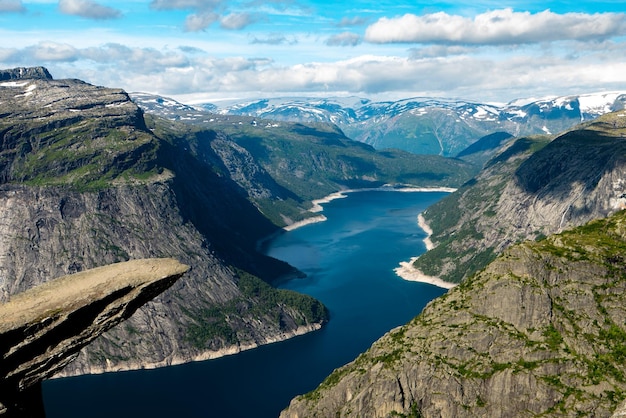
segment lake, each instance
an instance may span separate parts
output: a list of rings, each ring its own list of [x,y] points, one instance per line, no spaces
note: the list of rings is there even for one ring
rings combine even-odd
[[[308,294],[322,301],[330,309],[331,321],[319,331],[238,354],[217,359],[152,370],[145,370],[58,379],[44,382],[43,388],[47,418],[97,417],[209,417],[252,418],[277,417],[294,396],[313,390],[332,370],[354,359],[387,331],[408,321],[418,314],[429,301],[445,293],[445,289],[426,284],[402,280],[392,271],[402,262],[425,251],[423,240],[426,234],[417,226],[417,215],[429,206],[446,196],[445,192],[372,191],[350,192],[347,197],[324,204],[325,222],[310,224],[278,236],[266,245],[267,254],[288,262],[307,274],[306,278],[286,281],[281,287]]]

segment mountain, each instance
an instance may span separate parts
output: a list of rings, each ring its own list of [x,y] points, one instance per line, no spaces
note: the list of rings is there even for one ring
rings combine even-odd
[[[607,114],[556,137],[540,136],[520,138],[508,143],[500,153],[487,163],[482,172],[455,192],[425,211],[422,215],[433,231],[431,238],[435,248],[420,256],[413,265],[424,273],[453,282],[461,281],[483,267],[505,248],[514,243],[529,239],[537,239],[587,222],[593,219],[605,217],[626,206],[626,113],[622,111]]]
[[[143,306],[129,320],[95,340],[63,373],[84,373],[159,366],[232,353],[320,328],[329,316],[322,304],[306,296],[272,287],[267,283],[282,275],[299,273],[292,267],[258,253],[255,242],[281,230],[260,213],[230,176],[218,154],[210,148],[211,136],[202,141],[203,159],[189,150],[193,147],[182,138],[174,143],[159,137],[147,127],[143,113],[122,90],[94,86],[78,80],[55,80],[50,77],[28,78],[32,72],[22,72],[26,78],[13,77],[0,83],[0,212],[0,300],[5,301],[14,295],[56,277],[122,261],[141,258],[173,257],[192,267],[188,274],[157,298]]]
[[[620,406],[626,395],[626,271],[623,266],[626,247],[626,210],[537,242],[529,241],[510,247],[485,269],[432,302],[412,321],[389,332],[351,363],[336,370],[316,389],[293,400],[280,417],[356,417],[360,416],[393,417],[609,417]]]
[[[434,156],[419,156],[399,151],[379,152],[365,144],[348,139],[337,127],[326,124],[282,123],[238,116],[223,116],[161,100],[150,102],[169,118],[146,113],[122,90],[91,85],[79,80],[55,80],[42,68],[0,71],[0,143],[0,302],[53,278],[104,265],[140,258],[173,257],[192,268],[187,274],[164,293],[142,307],[129,319],[92,342],[62,373],[72,374],[154,367],[225,355],[319,329],[329,318],[326,308],[319,302],[307,296],[271,287],[277,279],[303,274],[289,265],[260,253],[259,243],[299,220],[314,216],[311,201],[343,189],[399,184],[421,186],[460,185],[475,174],[475,167],[461,160]]]
[[[252,100],[228,101],[205,105],[211,112],[226,115],[243,115],[280,121],[309,122],[323,122],[335,124],[351,138],[372,145],[377,149],[396,148],[419,154],[434,154],[448,156],[454,156],[482,137],[501,130],[515,136],[523,136],[546,133],[556,134],[582,122],[590,120],[609,112],[623,109],[626,102],[626,93],[609,93],[587,94],[540,99],[517,100],[504,105],[500,105],[461,100],[419,97],[396,101],[376,102],[356,97],[334,98],[276,98]]]
[[[506,132],[495,132],[479,139],[464,150],[459,153],[456,157],[480,167],[483,167],[485,163],[491,159],[507,142],[511,141],[516,137]]]

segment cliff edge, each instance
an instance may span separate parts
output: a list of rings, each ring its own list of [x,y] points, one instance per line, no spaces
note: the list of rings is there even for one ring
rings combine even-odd
[[[189,267],[171,259],[144,259],[119,263],[92,269],[55,279],[13,296],[5,303],[0,305],[0,390],[0,416],[12,417],[29,416],[43,416],[39,383],[44,379],[50,377],[67,365],[78,355],[79,350],[107,330],[129,317],[141,306],[168,288],[187,271]]]

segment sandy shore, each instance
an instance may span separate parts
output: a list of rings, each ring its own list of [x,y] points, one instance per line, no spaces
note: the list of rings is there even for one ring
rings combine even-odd
[[[413,266],[418,257],[414,257],[408,262],[401,262],[399,267],[394,270],[396,274],[404,280],[421,282],[431,284],[446,289],[450,289],[456,286],[458,284],[444,281],[437,277],[426,275],[418,269]],[[422,214],[418,214],[418,226],[423,229],[427,236],[424,241],[427,251],[435,247],[430,238],[433,232],[432,230],[426,222]]]
[[[321,215],[309,218],[296,222],[290,225],[283,227],[283,230],[287,231],[291,231],[306,225],[312,224],[314,223],[326,221],[327,219],[325,216]]]
[[[426,283],[440,287],[446,289],[450,289],[456,286],[458,284],[444,281],[436,277],[426,275],[419,270],[414,267],[413,264],[418,257],[413,257],[410,261],[406,262],[401,262],[399,267],[393,270],[398,276],[405,280]]]
[[[328,203],[336,199],[346,198],[348,193],[353,193],[367,191],[382,191],[405,192],[446,192],[451,193],[457,190],[456,189],[447,187],[413,187],[409,186],[403,187],[396,187],[389,185],[385,185],[377,188],[353,189],[348,189],[333,193],[320,199],[312,200],[312,207],[308,212],[317,213],[322,212],[323,208],[322,204]],[[286,231],[290,231],[309,224],[320,222],[327,220],[326,216],[320,215],[320,216],[313,217],[291,224],[282,228]],[[428,227],[424,221],[424,224],[427,229]],[[424,228],[420,223],[420,227]]]
[[[128,362],[121,365],[113,365],[108,359],[106,366],[91,367],[87,369],[79,370],[62,370],[52,378],[58,378],[81,375],[94,374],[98,374],[136,370],[153,369],[215,359],[236,354],[270,344],[287,340],[291,338],[319,330],[323,327],[319,322],[298,327],[297,329],[268,338],[261,342],[250,342],[231,346],[215,351],[207,351],[185,357],[175,354],[169,356],[161,362],[146,363],[134,361]]]
[[[346,198],[348,193],[367,191],[383,191],[406,192],[445,192],[452,193],[457,189],[445,187],[428,188],[406,187],[398,188],[390,186],[384,186],[379,188],[363,189],[350,189],[330,194],[324,198],[318,199],[312,201],[313,206],[309,211],[315,213],[323,212],[322,204],[330,202],[335,199]],[[458,284],[443,281],[437,277],[427,276],[419,270],[412,266],[417,257],[413,257],[409,262],[401,262],[399,267],[394,270],[396,274],[404,280],[421,282],[430,284],[447,289],[451,289]],[[286,232],[310,224],[325,221],[327,217],[320,215],[294,223],[283,228]],[[417,218],[419,227],[423,229],[427,236],[424,241],[427,250],[431,250],[434,246],[430,238],[433,232],[420,213]]]
[[[418,216],[418,225],[427,235],[427,236],[423,241],[425,245],[427,251],[428,251],[434,248],[434,245],[430,237],[433,233],[432,229],[429,226],[426,222],[421,212]]]
[[[333,200],[342,198],[346,198],[345,192],[337,192],[329,195],[323,198],[314,200],[311,202],[313,206],[312,207],[312,208],[308,210],[315,213],[323,211],[323,207],[320,205],[322,204],[331,202]]]

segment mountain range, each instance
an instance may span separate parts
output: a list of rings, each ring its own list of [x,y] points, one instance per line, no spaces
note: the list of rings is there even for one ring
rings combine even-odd
[[[331,123],[338,126],[348,137],[373,146],[377,149],[396,148],[419,154],[434,154],[453,157],[480,138],[498,131],[505,132],[517,137],[535,134],[557,134],[579,123],[591,120],[605,113],[623,109],[626,99],[624,92],[611,92],[536,99],[518,99],[506,104],[495,104],[453,99],[419,97],[393,101],[378,102],[356,97],[322,98],[310,98],[302,97],[228,101],[205,104],[200,107],[213,113],[224,115],[243,115],[258,118],[282,121]],[[132,95],[136,100],[140,96]]]

